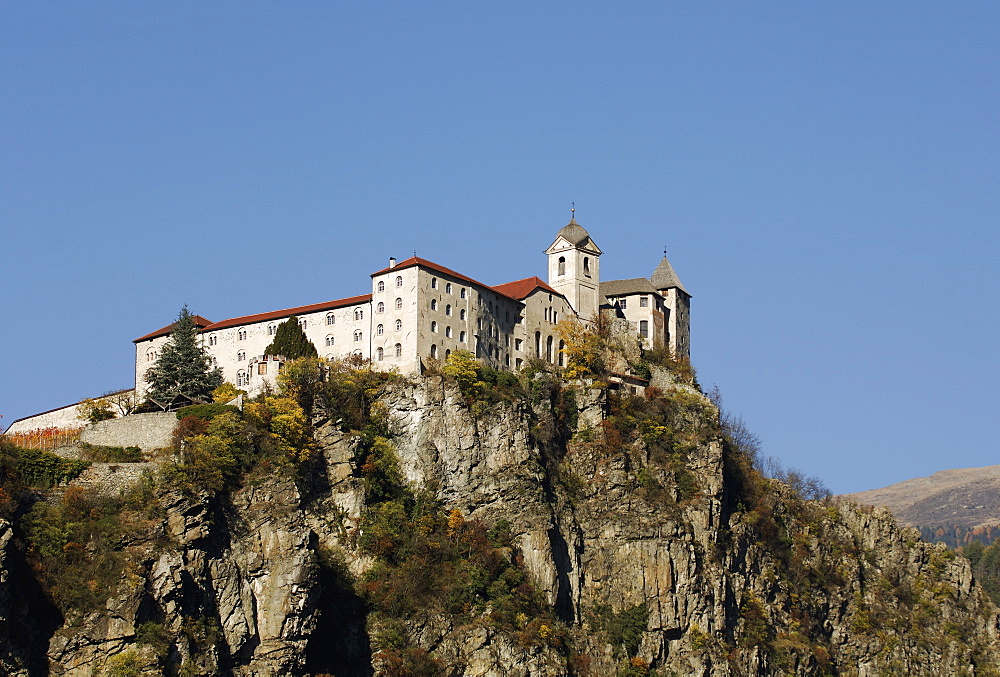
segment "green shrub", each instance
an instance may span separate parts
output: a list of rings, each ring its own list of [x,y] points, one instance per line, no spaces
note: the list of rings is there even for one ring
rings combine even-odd
[[[37,450],[23,449],[17,449],[14,453],[14,463],[18,474],[27,485],[34,486],[51,487],[76,478],[91,464],[87,461],[63,458],[52,453]]]
[[[141,449],[136,446],[120,447],[122,446],[108,446],[94,445],[80,441],[78,445],[82,457],[86,460],[96,462],[110,462],[115,463],[138,462],[144,461]]]
[[[180,420],[188,416],[192,416],[209,421],[221,414],[229,412],[239,415],[239,409],[234,406],[217,403],[210,403],[208,404],[199,404],[183,407],[176,412],[176,417]]]
[[[647,629],[649,611],[646,604],[640,604],[625,608],[615,613],[609,605],[598,605],[594,610],[594,625],[600,631],[607,633],[609,643],[618,650],[622,650],[627,657],[634,657],[638,652],[642,637]]]
[[[81,614],[102,608],[107,597],[114,594],[123,574],[125,559],[122,549],[125,535],[148,531],[162,518],[148,482],[143,482],[123,497],[102,496],[96,490],[70,486],[59,501],[39,501],[19,521],[28,542],[28,557],[44,589],[63,611],[74,611]]]

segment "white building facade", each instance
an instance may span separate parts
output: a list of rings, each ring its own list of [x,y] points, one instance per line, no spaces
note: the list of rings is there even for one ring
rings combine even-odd
[[[689,357],[690,298],[665,256],[651,278],[600,282],[600,249],[584,228],[574,220],[561,229],[548,249],[548,281],[533,277],[491,287],[448,268],[415,256],[399,262],[390,258],[388,267],[371,274],[371,293],[321,303],[212,322],[195,315],[203,348],[228,381],[255,394],[268,382],[272,383],[282,361],[263,356],[280,323],[294,315],[322,357],[332,359],[355,355],[371,360],[375,367],[407,374],[420,373],[429,358],[443,361],[455,350],[469,350],[484,364],[502,370],[518,370],[534,357],[561,366],[563,361],[562,345],[554,327],[562,320],[592,321],[598,312],[613,312],[633,324],[636,335],[646,347],[665,346],[678,356]],[[134,340],[136,352],[136,392],[141,396],[148,387],[144,375],[155,363],[172,327],[168,326]]]

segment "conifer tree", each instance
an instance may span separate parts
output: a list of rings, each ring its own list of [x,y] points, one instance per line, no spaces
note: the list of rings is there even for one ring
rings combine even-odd
[[[265,355],[283,356],[291,360],[303,357],[318,357],[318,352],[315,346],[307,337],[302,329],[296,316],[291,316],[277,327],[273,341],[264,351]]]
[[[159,402],[169,402],[180,394],[197,401],[212,402],[212,391],[223,382],[222,371],[217,367],[212,369],[209,357],[199,345],[197,339],[198,329],[191,314],[185,304],[173,326],[169,339],[163,346],[155,365],[145,373],[145,377],[150,386],[149,397]]]

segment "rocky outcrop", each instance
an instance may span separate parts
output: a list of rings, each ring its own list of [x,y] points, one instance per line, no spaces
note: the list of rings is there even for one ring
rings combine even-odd
[[[432,490],[449,509],[491,525],[506,519],[514,536],[518,558],[561,622],[564,642],[540,642],[429,609],[406,620],[408,640],[456,675],[613,675],[624,669],[690,675],[798,674],[989,674],[997,648],[998,612],[976,585],[967,562],[897,526],[887,511],[803,501],[783,486],[750,476],[712,428],[714,408],[693,388],[667,382],[685,413],[630,440],[615,440],[605,423],[609,404],[604,389],[588,383],[562,384],[574,392],[558,405],[541,387],[535,397],[471,407],[456,386],[440,376],[396,383],[378,399],[389,421],[401,471],[411,485]],[[47,656],[54,674],[82,675],[106,669],[112,656],[127,656],[139,673],[156,674],[183,664],[201,674],[383,674],[388,668],[361,601],[327,561],[336,552],[342,567],[358,576],[373,564],[354,545],[366,507],[356,457],[359,440],[328,421],[315,430],[320,454],[307,473],[259,475],[226,497],[160,495],[166,517],[146,538],[147,552],[100,613],[68,619],[49,640]],[[617,641],[614,622],[639,618],[634,645]],[[30,666],[9,649],[0,659],[27,675]],[[11,608],[13,592],[0,577],[0,611]],[[553,433],[557,423],[570,426],[571,438]],[[18,644],[0,633],[0,647]],[[656,441],[670,437],[672,452]]]

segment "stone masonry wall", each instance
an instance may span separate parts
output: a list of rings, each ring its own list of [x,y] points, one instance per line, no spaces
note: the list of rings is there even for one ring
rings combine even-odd
[[[145,453],[154,449],[170,446],[172,433],[177,423],[176,414],[167,412],[157,412],[145,414],[135,414],[121,418],[103,421],[87,427],[81,435],[80,441],[95,445],[108,446],[139,446]]]

